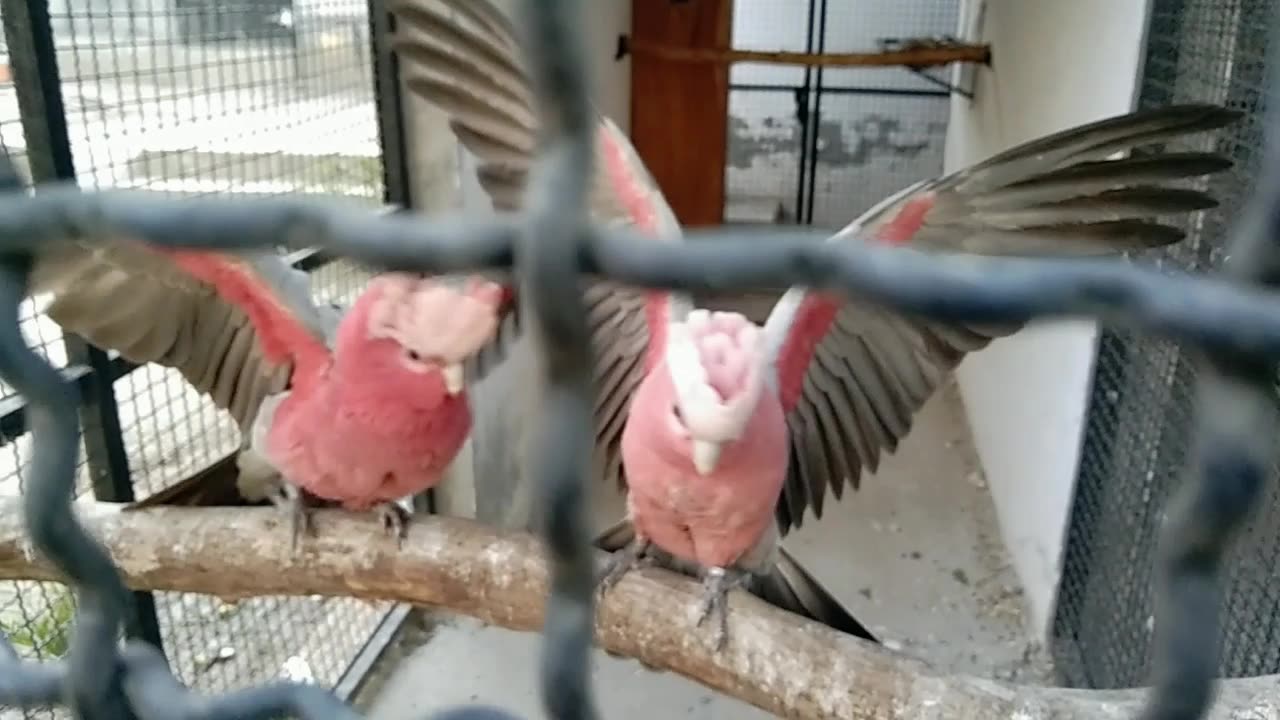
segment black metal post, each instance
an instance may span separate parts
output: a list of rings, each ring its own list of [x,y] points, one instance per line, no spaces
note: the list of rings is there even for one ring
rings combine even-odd
[[[815,70],[813,110],[810,114],[811,129],[807,138],[808,143],[802,151],[809,156],[809,160],[805,182],[808,188],[803,209],[797,207],[797,216],[802,217],[805,224],[812,225],[816,191],[816,171],[819,160],[818,153],[819,135],[821,124],[821,109],[824,92],[824,68],[820,64]],[[825,39],[828,13],[827,0],[821,0],[817,8],[817,23],[816,52],[820,54],[825,51]]]
[[[399,62],[388,41],[395,28],[395,17],[386,10],[381,0],[368,0],[375,99],[379,121],[379,142],[383,161],[384,201],[400,209],[411,209],[412,197],[404,128],[404,112],[400,83]]]
[[[409,210],[414,206],[404,125],[404,110],[398,58],[392,50],[388,40],[395,29],[395,16],[384,8],[382,0],[368,0],[374,88],[379,128],[379,144],[383,163],[384,202],[396,208],[396,212]],[[434,513],[436,507],[434,492],[429,490],[414,497],[414,507],[417,512]]]
[[[62,93],[61,82],[47,2],[40,0],[0,0],[0,8],[23,129],[27,142],[32,181],[36,183],[58,180],[75,183],[76,178]],[[113,502],[129,502],[134,498],[127,454],[124,446],[113,386],[114,370],[112,361],[101,349],[88,345],[83,339],[68,333],[64,338],[70,364],[89,368],[88,392],[82,394],[80,417],[95,499]],[[147,641],[164,652],[152,593],[134,591],[132,607],[125,623],[126,636]]]
[[[807,151],[809,144],[811,117],[809,110],[811,83],[813,71],[811,66],[806,65],[804,69],[804,78],[802,86],[796,90],[796,112],[801,132],[799,143],[799,151],[797,181],[797,193],[794,213],[797,223],[804,223],[803,214],[806,201],[807,184],[806,180],[808,176],[807,167],[810,160]],[[816,18],[816,8],[817,0],[808,0],[806,39],[805,53],[814,53],[814,26]]]

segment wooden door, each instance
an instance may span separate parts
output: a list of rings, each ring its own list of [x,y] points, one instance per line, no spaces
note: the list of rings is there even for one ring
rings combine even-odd
[[[724,204],[728,97],[728,65],[665,61],[637,51],[631,58],[631,105],[630,134],[637,151],[656,180],[681,223],[686,226],[716,225],[722,222]],[[638,45],[699,49],[730,48],[731,38],[732,0],[632,0],[632,40]]]

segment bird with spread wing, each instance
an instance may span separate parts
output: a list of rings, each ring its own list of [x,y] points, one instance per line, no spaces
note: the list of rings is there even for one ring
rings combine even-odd
[[[626,490],[628,516],[601,534],[596,544],[614,554],[600,586],[605,591],[636,563],[648,559],[703,577],[706,592],[696,612],[698,625],[718,610],[717,644],[727,641],[725,592],[739,585],[776,605],[861,637],[874,638],[779,542],[811,510],[820,518],[828,489],[838,498],[907,434],[917,411],[964,356],[1019,328],[940,324],[869,303],[797,287],[778,293],[743,292],[709,296],[632,289],[601,281],[585,291],[597,368],[595,472]],[[1212,105],[1182,105],[1116,116],[1020,145],[965,170],[914,184],[879,203],[832,236],[829,242],[906,244],[928,251],[1001,255],[1082,256],[1158,247],[1181,240],[1182,231],[1154,220],[1155,215],[1189,213],[1216,205],[1207,193],[1166,184],[1223,170],[1231,162],[1211,152],[1110,157],[1145,144],[1223,127],[1240,114]],[[537,143],[537,119],[513,24],[487,0],[393,0],[390,7],[400,21],[394,45],[410,90],[444,110],[460,142],[477,158],[477,177],[498,211],[518,209]],[[590,192],[595,221],[633,226],[659,242],[680,242],[682,229],[628,139],[610,119],[599,115],[596,136],[598,164]],[[482,377],[513,336],[517,313],[507,304],[494,346],[476,355]]]
[[[153,363],[178,370],[183,379],[233,417],[242,434],[237,489],[246,500],[270,499],[291,515],[295,547],[301,531],[311,529],[308,507],[324,500],[357,511],[375,510],[396,539],[403,538],[409,513],[397,502],[436,485],[470,432],[471,416],[463,382],[466,359],[494,336],[502,288],[477,278],[460,288],[401,272],[378,275],[347,311],[313,303],[308,276],[274,250],[231,253],[166,249],[122,237],[100,244],[72,242],[51,246],[38,254],[31,278],[31,294],[50,294],[46,312],[61,328],[136,363]]]

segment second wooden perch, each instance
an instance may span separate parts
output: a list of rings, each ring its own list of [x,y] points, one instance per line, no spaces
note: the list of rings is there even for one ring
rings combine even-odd
[[[870,52],[812,53],[785,51],[744,50],[724,48],[692,48],[665,46],[635,40],[627,36],[620,36],[616,58],[622,58],[628,54],[670,62],[727,65],[739,63],[749,63],[837,68],[846,67],[901,67],[920,68],[944,66],[954,63],[968,63],[989,64],[991,55],[990,46],[983,44],[933,43]]]
[[[298,557],[291,557],[287,522],[272,508],[194,508],[160,507],[124,511],[116,504],[77,502],[74,506],[88,529],[106,545],[131,588],[205,593],[230,598],[269,595],[322,595],[398,601],[450,610],[513,630],[536,631],[541,628],[548,576],[538,539],[525,533],[501,532],[469,520],[432,516],[417,519],[402,550],[397,551],[375,520],[337,511],[317,511],[317,537],[306,541]],[[597,643],[605,649],[682,675],[782,717],[809,720],[884,720],[888,718],[1019,718],[1023,720],[1118,720],[1134,716],[1143,697],[1139,690],[1097,692],[1017,685],[935,671],[923,663],[836,632],[735,591],[730,598],[731,643],[720,655],[691,623],[699,587],[695,581],[653,567],[630,573],[597,609]],[[24,533],[18,499],[0,500],[0,579],[58,579],[47,562],[34,556]],[[1280,705],[1275,676],[1225,682],[1210,718],[1270,717]]]

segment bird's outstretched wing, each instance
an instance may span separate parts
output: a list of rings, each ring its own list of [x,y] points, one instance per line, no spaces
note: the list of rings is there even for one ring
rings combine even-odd
[[[163,249],[132,240],[122,239],[100,244],[64,243],[41,252],[32,274],[31,294],[51,293],[46,313],[65,330],[136,363],[153,363],[177,369],[190,384],[233,417],[243,432],[249,427],[264,397],[288,387],[296,378],[313,376],[327,364],[330,352],[328,341],[339,316],[331,307],[317,307],[311,299],[308,276],[274,251],[231,253]]]
[[[1239,118],[1239,112],[1197,103],[1136,112],[1076,127],[1012,148],[972,167],[907,188],[863,214],[829,241],[902,243],[927,251],[1022,256],[1075,256],[1104,254],[1169,245],[1184,237],[1180,229],[1154,220],[1160,215],[1189,213],[1217,205],[1208,194],[1169,183],[1228,169],[1231,160],[1214,153],[1133,154],[1107,159],[1118,152],[1188,134],[1221,128]],[[808,507],[820,518],[827,489],[840,499],[846,483],[857,489],[863,468],[874,472],[884,451],[892,452],[910,429],[915,414],[963,357],[1020,328],[946,325],[913,317],[873,304],[794,287],[782,294],[748,293],[736,299],[719,298],[712,307],[738,310],[764,325],[787,418],[792,456],[777,512],[782,533],[799,526]]]

